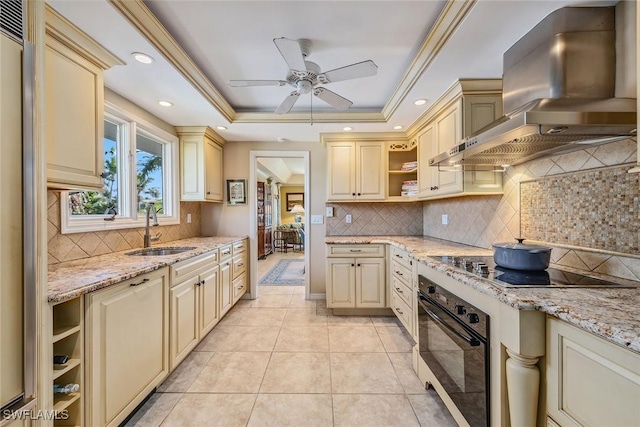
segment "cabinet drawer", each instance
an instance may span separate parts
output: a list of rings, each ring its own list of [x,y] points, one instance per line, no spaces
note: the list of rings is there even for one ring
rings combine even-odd
[[[329,248],[329,256],[339,256],[343,257],[345,256],[368,257],[385,257],[385,249],[383,244],[365,244],[363,245],[331,245]]]
[[[220,261],[230,258],[232,254],[232,247],[231,243],[223,246],[222,245],[219,249],[219,253]]]
[[[243,239],[243,240],[235,242],[232,245],[232,252],[234,256],[244,252],[246,251],[246,240]]]
[[[405,267],[410,270],[413,262],[409,257],[409,253],[405,251],[392,246],[391,249],[391,259],[397,262]]]
[[[234,257],[232,263],[232,275],[233,279],[237,278],[238,276],[246,271],[246,253],[242,253],[242,254],[235,256]]]
[[[392,275],[391,280],[391,288],[393,292],[397,292],[400,297],[411,307],[411,300],[414,296],[410,286],[407,286],[407,284],[394,275]]]
[[[409,333],[411,333],[412,329],[411,323],[412,325],[413,312],[411,308],[394,289],[392,292],[392,309],[394,313],[399,319]]]
[[[404,283],[407,287],[412,287],[411,273],[411,269],[406,267],[394,260],[393,260],[391,265],[392,271],[392,275]]]
[[[232,284],[233,290],[233,300],[234,302],[240,299],[241,296],[245,294],[246,290],[246,274],[242,274],[235,279],[234,279]]]
[[[172,285],[181,282],[193,273],[204,267],[208,267],[218,262],[218,250],[214,248],[214,250],[198,256],[175,264],[171,266],[171,271],[170,276]]]

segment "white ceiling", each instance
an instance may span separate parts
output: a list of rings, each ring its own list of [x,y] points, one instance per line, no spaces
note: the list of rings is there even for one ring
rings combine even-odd
[[[278,37],[307,38],[312,41],[312,51],[308,59],[319,64],[324,71],[369,59],[373,60],[379,67],[377,76],[331,84],[328,88],[353,101],[352,110],[380,113],[393,95],[445,5],[445,1],[303,1],[221,1],[156,0],[144,2],[236,112],[272,111],[290,91],[289,87],[230,88],[225,83],[232,79],[284,79],[288,68],[271,40]],[[327,123],[299,123],[265,120],[259,123],[246,123],[227,119],[225,114],[218,110],[139,32],[106,0],[50,0],[50,5],[127,64],[104,71],[106,86],[172,125],[225,125],[229,130],[218,132],[228,141],[274,141],[280,137],[293,142],[318,142],[320,133],[341,132],[344,126],[352,126],[354,132],[391,132],[394,125],[401,125],[406,129],[459,78],[493,78],[502,76],[502,53],[553,10],[570,4],[593,5],[594,1],[562,0],[477,1],[462,23],[389,116],[374,122],[350,121],[354,113],[332,116],[337,118]],[[146,52],[156,60],[152,65],[145,66],[132,60],[131,52]],[[319,114],[332,109],[315,97],[312,108]],[[299,99],[294,111],[309,113],[309,99]],[[161,99],[174,102],[173,108],[160,107],[156,102]],[[412,102],[420,98],[430,99],[426,105],[417,108]]]

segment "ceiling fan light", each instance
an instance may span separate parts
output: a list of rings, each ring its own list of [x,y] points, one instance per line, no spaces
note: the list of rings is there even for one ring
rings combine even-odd
[[[139,52],[134,52],[131,54],[135,60],[143,64],[150,64],[154,62],[154,59],[150,56],[146,54]]]

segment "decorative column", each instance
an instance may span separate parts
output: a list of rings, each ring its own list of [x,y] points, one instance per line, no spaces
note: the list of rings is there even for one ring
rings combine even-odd
[[[508,349],[506,350],[509,357],[506,362],[506,377],[509,405],[511,425],[517,427],[535,427],[537,421],[538,401],[540,381],[540,372],[536,365],[539,359],[538,357],[533,357],[523,356]]]

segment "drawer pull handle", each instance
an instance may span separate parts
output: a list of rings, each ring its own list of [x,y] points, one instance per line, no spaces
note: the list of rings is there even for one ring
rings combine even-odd
[[[242,249],[243,247],[243,245],[238,245],[234,248],[238,249]]]
[[[350,249],[350,252],[362,252],[362,250],[360,249]]]
[[[402,315],[403,314],[404,314],[397,306],[395,309],[398,313]]]
[[[141,281],[142,282],[136,283],[131,283],[130,287],[131,286],[138,286],[144,283],[149,282],[150,279],[148,278],[146,278]]]
[[[226,255],[230,254],[230,251],[228,250],[224,251],[222,251],[222,255]]]
[[[404,258],[399,254],[395,254],[395,256],[401,259]]]
[[[200,281],[198,282],[197,283],[196,281],[195,286],[201,286],[202,284],[202,282]]]
[[[397,287],[395,288],[397,292],[402,294],[404,292],[399,288]]]
[[[237,287],[238,290],[240,290],[244,289],[244,286],[241,286]]]
[[[245,264],[242,263],[237,264],[238,267],[241,267]]]
[[[395,271],[396,274],[400,276],[404,276],[403,275],[401,272],[397,271]]]

